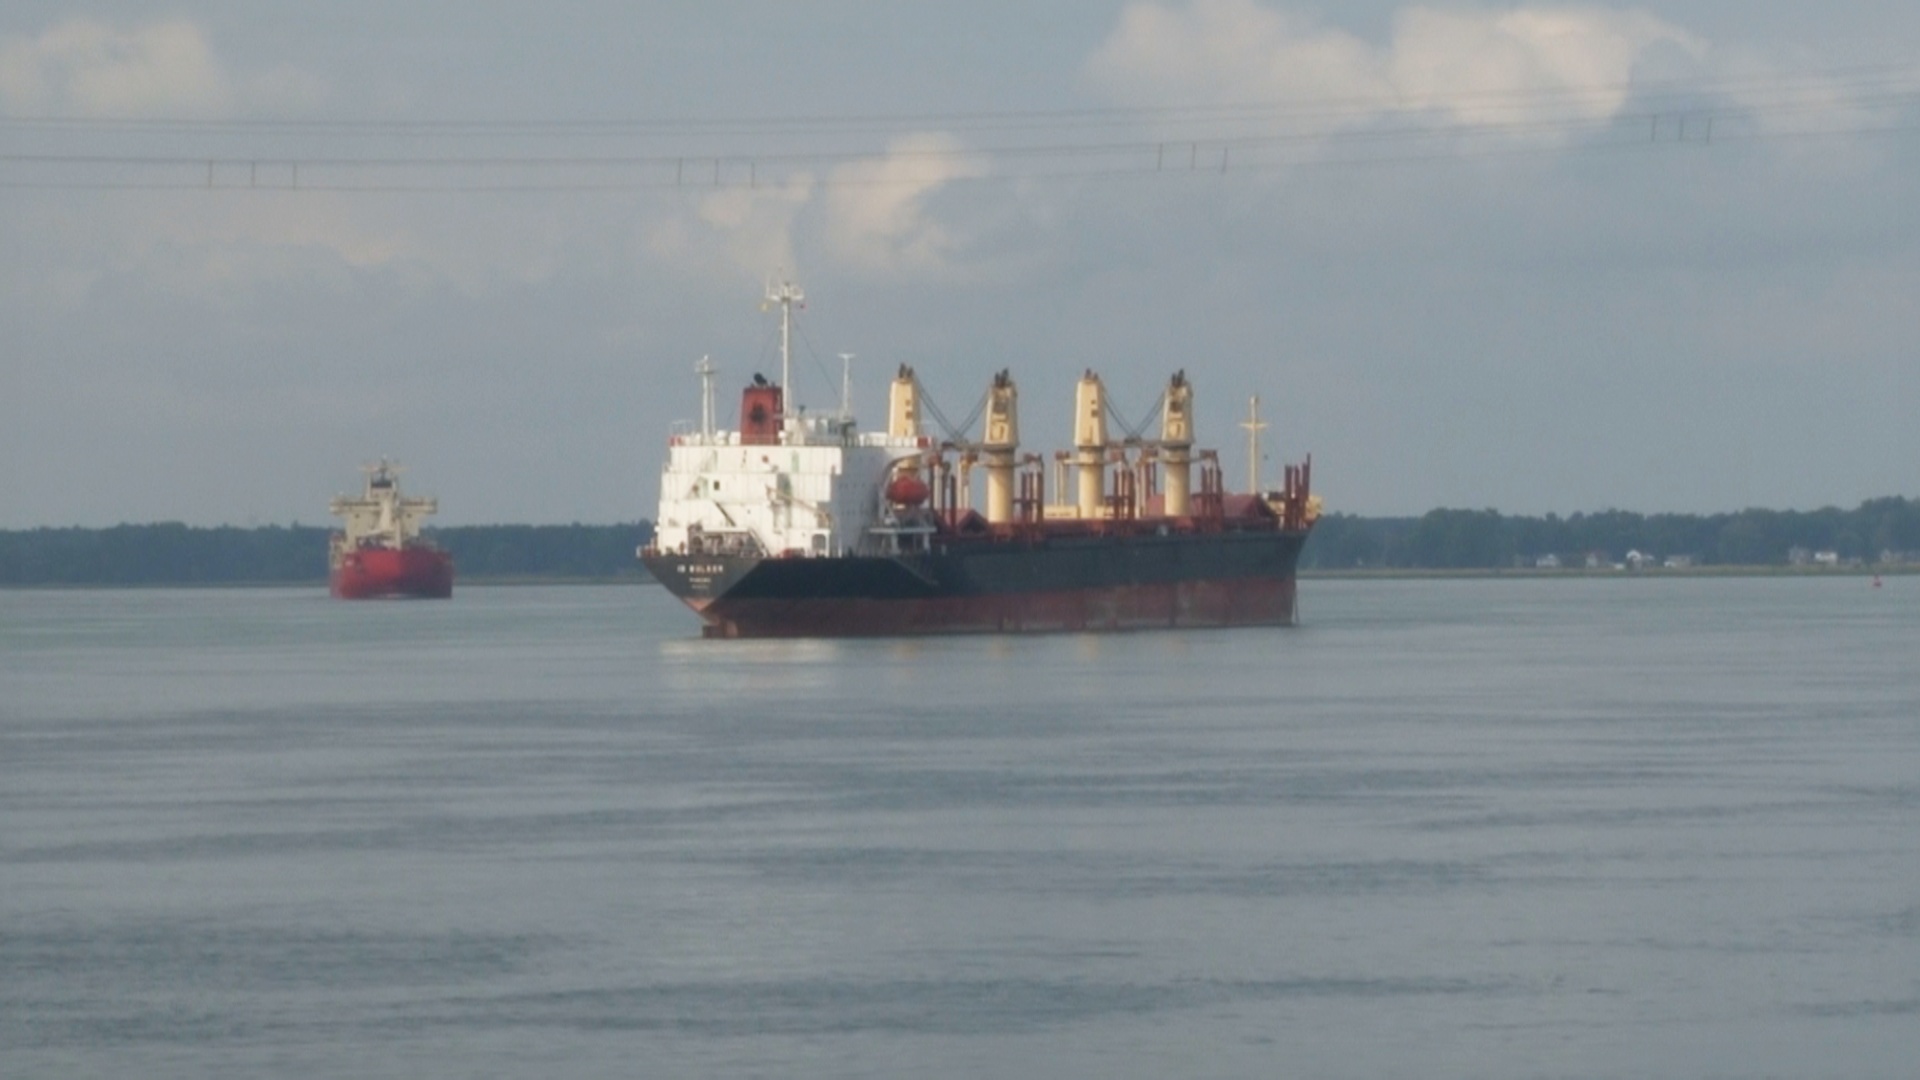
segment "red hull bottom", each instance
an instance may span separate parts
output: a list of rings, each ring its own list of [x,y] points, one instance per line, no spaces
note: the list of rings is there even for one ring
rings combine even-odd
[[[1200,581],[1081,590],[902,599],[824,598],[788,599],[716,599],[704,604],[690,603],[706,622],[703,631],[706,637],[795,637],[892,636],[926,634],[1078,632],[1292,624],[1295,617],[1296,582],[1292,578]]]
[[[452,559],[446,552],[431,548],[410,548],[400,549],[366,548],[344,553],[331,573],[330,582],[332,596],[348,599],[386,598],[415,598],[444,599],[451,597],[453,578]]]

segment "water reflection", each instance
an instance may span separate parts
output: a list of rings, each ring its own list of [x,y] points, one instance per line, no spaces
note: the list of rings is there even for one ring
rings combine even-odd
[[[755,639],[747,640],[667,639],[659,641],[659,677],[668,688],[682,693],[733,696],[741,694],[778,696],[827,689],[839,680],[846,643],[832,639]]]

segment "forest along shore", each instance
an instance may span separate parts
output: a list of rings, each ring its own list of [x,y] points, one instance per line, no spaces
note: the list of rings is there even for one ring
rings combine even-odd
[[[1298,564],[1305,576],[1444,575],[1450,576],[1619,574],[1920,573],[1920,499],[1889,497],[1869,500],[1852,510],[1783,511],[1756,509],[1712,515],[1644,514],[1622,511],[1537,517],[1505,515],[1493,510],[1436,509],[1418,517],[1365,517],[1332,513],[1319,520]],[[161,523],[100,528],[43,528],[0,532],[0,587],[307,584],[325,582],[328,528],[316,526],[203,527]],[[497,525],[433,528],[424,534],[452,552],[462,584],[648,581],[634,554],[653,534],[650,521],[609,525]]]
[[[0,587],[77,586],[206,586],[326,584],[328,528],[315,526],[201,527],[164,523],[95,529],[53,528],[0,532]],[[507,525],[451,527],[426,530],[423,534],[452,553],[462,584],[590,582],[637,582],[650,580],[634,553],[652,534],[650,522],[611,525]]]

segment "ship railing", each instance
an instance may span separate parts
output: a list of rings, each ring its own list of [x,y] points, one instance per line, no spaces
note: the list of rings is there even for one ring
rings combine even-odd
[[[869,527],[859,547],[863,554],[894,555],[911,553],[917,554],[929,551],[937,528],[929,523],[878,525]]]
[[[758,539],[750,532],[703,531],[690,531],[685,542],[685,553],[691,555],[715,555],[749,557],[757,557],[764,554],[764,549]]]
[[[719,447],[741,445],[740,433],[736,431],[716,430],[709,435],[698,431],[670,431],[668,441],[669,447],[688,446],[702,446]]]
[[[738,432],[730,431],[716,431],[709,436],[698,432],[669,435],[669,446],[707,446],[718,447],[740,445],[740,437]]]

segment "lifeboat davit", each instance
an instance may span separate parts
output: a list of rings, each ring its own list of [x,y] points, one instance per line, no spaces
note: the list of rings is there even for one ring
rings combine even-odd
[[[896,506],[913,507],[926,502],[930,495],[930,488],[917,474],[903,472],[895,476],[886,486],[885,495],[888,502]]]

